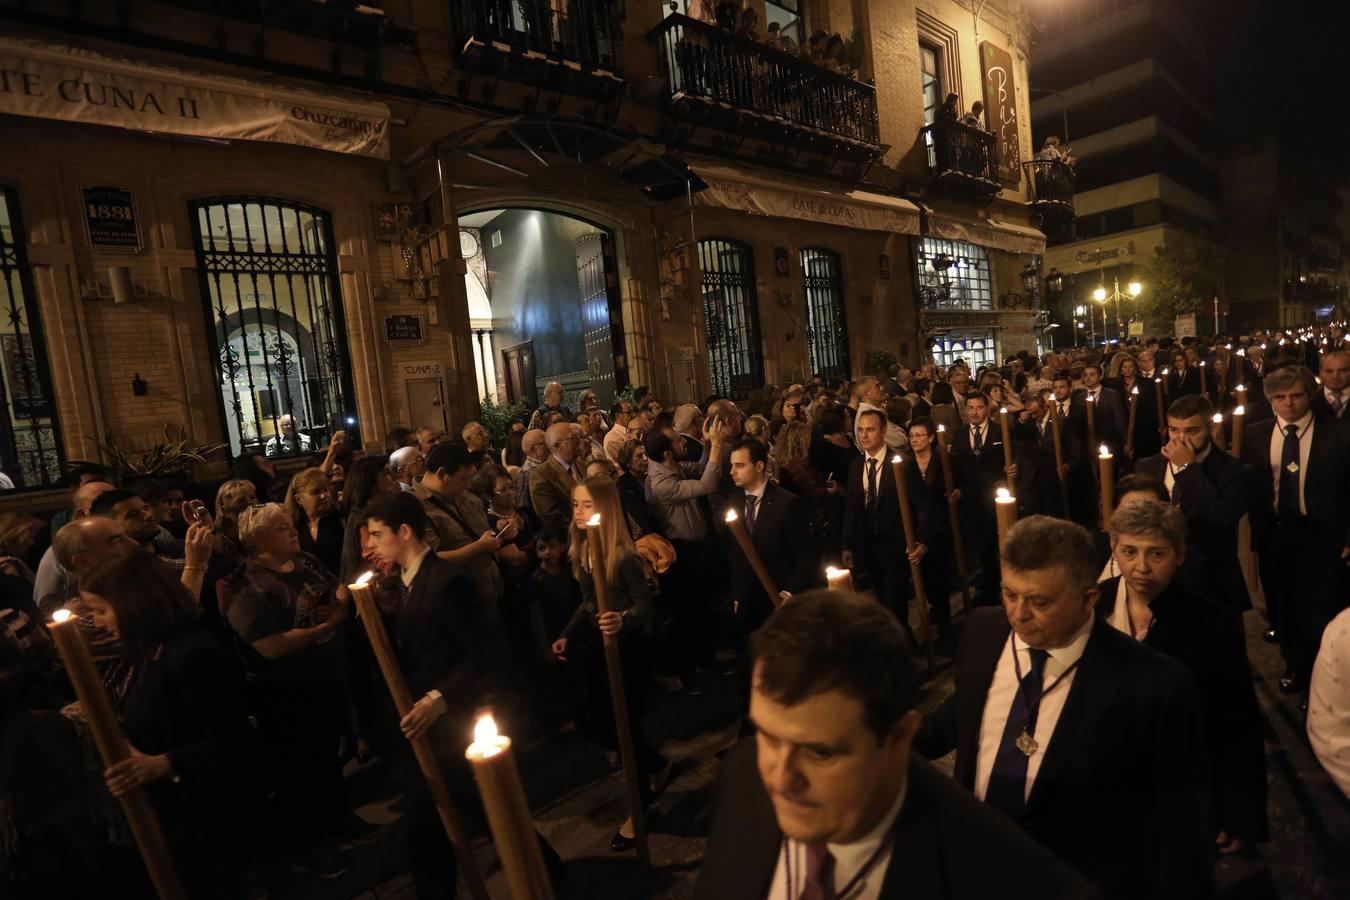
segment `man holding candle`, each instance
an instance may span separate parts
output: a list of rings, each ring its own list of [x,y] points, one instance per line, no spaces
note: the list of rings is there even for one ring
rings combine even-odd
[[[1020,520],[1002,546],[1002,609],[975,609],[970,616],[955,669],[955,692],[925,720],[914,749],[932,759],[956,750],[954,778],[990,806],[1000,810],[1051,851],[1103,887],[1112,900],[1190,900],[1213,896],[1212,830],[1200,705],[1191,677],[1180,665],[1136,643],[1096,616],[1098,563],[1090,534],[1079,525],[1043,516]]]
[[[1171,503],[1180,509],[1186,519],[1187,546],[1192,558],[1201,562],[1202,570],[1197,572],[1198,583],[1206,585],[1212,599],[1239,614],[1253,607],[1238,557],[1238,524],[1251,505],[1251,499],[1258,490],[1258,471],[1216,447],[1211,439],[1210,422],[1214,406],[1201,396],[1187,395],[1174,400],[1167,413],[1168,442],[1157,455],[1140,459],[1134,471],[1162,484]]]
[[[1100,363],[1090,362],[1083,368],[1083,383],[1082,398],[1086,403],[1090,398],[1094,405],[1095,431],[1098,444],[1105,443],[1117,458],[1121,458],[1125,443],[1127,419],[1125,400],[1119,392],[1102,384],[1102,369]]]
[[[788,594],[798,593],[818,582],[819,556],[812,544],[804,507],[797,497],[770,479],[768,469],[768,450],[762,442],[745,438],[733,448],[730,456],[732,477],[740,493],[731,507],[743,524],[753,547],[777,588]],[[745,555],[733,540],[728,550],[731,573],[731,593],[741,634],[747,639],[769,616],[775,608],[757,579]]]
[[[1279,685],[1287,694],[1305,691],[1324,627],[1346,604],[1346,561],[1350,559],[1350,425],[1335,417],[1315,417],[1310,403],[1318,390],[1310,370],[1295,364],[1269,372],[1264,390],[1275,416],[1274,421],[1254,422],[1246,427],[1243,440],[1244,460],[1260,471],[1253,521],[1253,535],[1259,554],[1260,576],[1272,628],[1276,631],[1287,667]]]
[[[758,738],[742,743],[726,758],[713,822],[694,895],[697,900],[823,900],[827,898],[886,900],[914,897],[966,900],[1100,897],[1081,877],[910,751],[919,720],[916,691],[903,633],[894,617],[864,597],[836,591],[817,591],[798,596],[778,610],[754,637],[754,685],[750,709]]]
[[[482,823],[481,804],[461,748],[470,732],[473,712],[485,699],[493,666],[486,659],[496,645],[494,612],[476,590],[463,568],[438,556],[423,539],[432,526],[422,503],[402,492],[377,499],[367,511],[366,526],[374,553],[399,565],[406,592],[389,633],[400,666],[416,702],[398,724],[404,738],[397,751],[398,765],[409,800],[409,833],[411,868],[420,898],[452,898],[456,895],[457,861],[408,741],[428,734],[457,808]],[[540,838],[543,851],[554,868],[561,865],[556,853]]]
[[[956,434],[952,449],[956,462],[967,482],[960,502],[964,535],[958,536],[971,551],[971,559],[980,565],[975,603],[983,605],[996,603],[998,590],[997,535],[995,518],[994,495],[998,485],[1014,485],[1018,475],[1016,464],[1006,468],[1005,441],[1001,423],[991,417],[989,397],[981,391],[972,391],[965,396],[965,425]]]

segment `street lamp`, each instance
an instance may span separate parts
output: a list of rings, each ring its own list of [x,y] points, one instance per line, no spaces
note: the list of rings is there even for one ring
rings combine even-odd
[[[1122,297],[1127,295],[1131,299],[1137,299],[1141,294],[1144,288],[1139,281],[1130,281],[1124,294],[1120,290],[1118,276],[1113,276],[1113,290],[1109,292],[1102,285],[1093,291],[1093,300],[1103,304],[1104,331],[1106,330],[1105,321],[1105,303],[1110,298],[1114,299],[1117,319],[1117,336],[1118,340],[1124,341],[1124,322],[1121,316],[1120,304]]]

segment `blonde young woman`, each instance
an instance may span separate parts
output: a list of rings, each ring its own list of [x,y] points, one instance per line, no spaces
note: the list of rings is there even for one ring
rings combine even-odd
[[[328,475],[319,467],[303,469],[293,477],[287,490],[285,504],[299,535],[301,549],[319,559],[328,571],[336,573],[340,571],[344,539],[343,522],[331,492]]]
[[[582,588],[584,600],[552,648],[557,660],[579,667],[586,682],[586,702],[581,708],[579,725],[599,743],[614,751],[618,748],[601,635],[618,635],[628,713],[637,759],[623,763],[636,765],[644,808],[650,806],[651,800],[669,778],[672,767],[648,741],[641,730],[651,678],[647,638],[655,602],[627,527],[614,480],[604,475],[587,478],[573,489],[569,555],[574,576]],[[621,824],[610,845],[613,852],[624,852],[636,845],[631,816]],[[600,615],[596,608],[595,578],[605,578],[611,611]],[[605,569],[597,573],[590,550],[593,533],[603,548]],[[588,524],[596,512],[601,515],[599,526]]]

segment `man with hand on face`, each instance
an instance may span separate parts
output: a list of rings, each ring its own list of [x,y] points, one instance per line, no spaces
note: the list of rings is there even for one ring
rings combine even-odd
[[[425,472],[425,455],[419,447],[407,446],[395,450],[390,456],[389,461],[390,467],[401,491],[411,491],[418,480]]]
[[[462,750],[464,738],[471,731],[474,712],[490,690],[492,663],[485,657],[493,651],[495,614],[458,565],[438,557],[423,539],[432,526],[422,504],[415,497],[400,493],[378,498],[367,511],[366,526],[372,548],[381,558],[398,563],[406,592],[389,635],[401,669],[416,702],[398,724],[407,741],[428,735],[458,809],[483,822],[481,803]],[[410,804],[409,817],[410,858],[418,895],[425,898],[456,897],[457,861],[409,743],[399,742],[397,760]],[[555,851],[540,837],[540,843],[551,872],[559,873],[562,864]]]
[[[1196,679],[1204,717],[1204,737],[1215,784],[1214,799],[1215,842],[1222,854],[1238,853],[1247,844],[1267,840],[1266,772],[1260,711],[1250,675],[1244,638],[1227,609],[1185,587],[1178,574],[1186,553],[1186,519],[1180,509],[1158,501],[1138,500],[1122,504],[1110,518],[1110,536],[1113,555],[1121,575],[1101,582],[1097,614],[1112,627],[1184,665]]]
[[[866,597],[831,591],[812,591],[780,607],[753,638],[754,668],[751,714],[758,736],[739,745],[725,760],[713,822],[694,895],[697,900],[896,900],[920,897],[930,900],[1063,900],[1101,896],[1076,873],[910,751],[919,720],[916,688],[902,630],[893,616]]]
[[[1287,666],[1279,686],[1287,693],[1305,692],[1324,628],[1347,604],[1345,568],[1350,557],[1350,422],[1332,417],[1315,417],[1310,403],[1318,390],[1310,370],[1296,365],[1270,371],[1265,380],[1265,393],[1274,414],[1274,420],[1249,424],[1243,432],[1243,460],[1258,469],[1258,490],[1253,503],[1253,540],[1259,551],[1259,570],[1270,623]]]
[[[1144,475],[1163,485],[1172,504],[1180,509],[1186,518],[1188,546],[1204,564],[1198,584],[1208,585],[1206,592],[1217,602],[1239,613],[1253,608],[1238,557],[1238,525],[1258,490],[1258,471],[1213,445],[1210,429],[1214,406],[1202,397],[1188,394],[1173,401],[1167,413],[1168,440],[1160,454],[1140,459],[1135,468],[1136,474]]]
[[[1214,895],[1212,852],[1214,840],[1199,700],[1191,677],[1179,664],[1143,647],[1096,616],[1098,563],[1090,534],[1079,525],[1040,515],[1019,521],[1002,544],[1002,609],[978,608],[971,612],[955,667],[955,692],[925,720],[914,748],[931,759],[956,750],[954,779],[1024,828],[1036,841],[1100,886],[1112,900],[1194,900]]]

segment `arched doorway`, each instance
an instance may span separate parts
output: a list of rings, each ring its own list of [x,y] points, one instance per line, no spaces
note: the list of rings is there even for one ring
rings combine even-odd
[[[594,390],[602,409],[611,405],[616,394],[628,384],[616,263],[611,232],[591,222],[551,210],[508,207],[461,213],[459,223],[479,393],[493,401],[507,403],[519,400],[536,406],[545,385],[556,380],[564,386],[571,407],[584,389]]]

